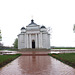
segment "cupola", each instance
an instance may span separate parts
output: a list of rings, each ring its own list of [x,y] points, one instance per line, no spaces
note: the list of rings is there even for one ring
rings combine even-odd
[[[40,28],[41,31],[47,31],[46,27],[42,25]]]
[[[25,27],[22,27],[21,29],[21,33],[25,33],[26,31]]]
[[[37,25],[36,22],[35,24],[33,19],[32,19],[30,24],[28,25]]]
[[[45,28],[46,30],[46,27],[45,26],[41,26],[41,28]]]

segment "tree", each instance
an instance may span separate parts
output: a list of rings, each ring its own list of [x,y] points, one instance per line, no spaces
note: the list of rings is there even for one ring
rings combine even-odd
[[[74,23],[73,30],[75,33],[75,25]]]
[[[16,38],[13,44],[14,46],[14,48],[18,48],[18,38]]]
[[[0,41],[2,41],[1,30],[0,31]]]

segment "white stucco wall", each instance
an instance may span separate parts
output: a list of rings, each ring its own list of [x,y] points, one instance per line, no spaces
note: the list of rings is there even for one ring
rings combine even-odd
[[[43,28],[41,29],[39,25],[30,25],[32,26],[27,26],[25,30],[21,30],[21,32],[18,36],[18,49],[31,48],[32,48],[32,40],[36,41],[35,42],[35,48],[50,48],[50,35],[48,33],[46,27],[45,29]]]
[[[18,34],[18,49],[26,48],[25,47],[25,35],[24,34],[20,34],[19,36]]]

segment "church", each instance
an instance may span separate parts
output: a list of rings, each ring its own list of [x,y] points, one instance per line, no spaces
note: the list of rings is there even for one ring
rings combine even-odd
[[[49,49],[50,47],[50,34],[48,32],[46,27],[45,26],[41,26],[35,23],[33,19],[32,19],[30,24],[27,25],[26,28],[24,27],[21,28],[21,32],[18,36],[18,49],[22,49],[31,48],[32,49],[33,47],[33,49],[37,48],[41,48],[39,49],[44,48]]]

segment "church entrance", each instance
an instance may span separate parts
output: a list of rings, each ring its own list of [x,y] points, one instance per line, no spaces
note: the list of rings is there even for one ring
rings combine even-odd
[[[35,40],[32,40],[32,48],[35,48]]]

